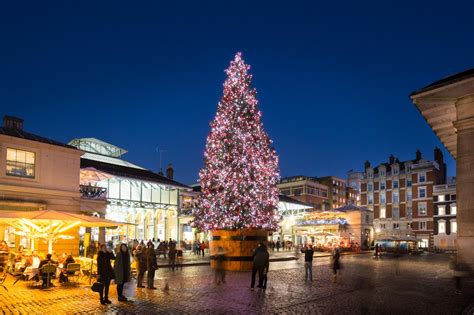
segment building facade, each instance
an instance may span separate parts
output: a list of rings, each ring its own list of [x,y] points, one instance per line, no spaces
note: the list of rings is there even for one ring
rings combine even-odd
[[[5,116],[4,121],[4,126],[0,128],[0,211],[10,210],[18,211],[52,210],[90,215],[97,213],[105,213],[105,202],[92,198],[82,193],[79,185],[80,177],[80,160],[84,152],[72,146],[28,132],[23,129],[23,120],[15,117]],[[20,245],[47,253],[48,245],[44,239],[29,239],[28,235],[20,236],[15,233],[15,229],[7,225],[0,225],[0,240],[6,240],[10,246],[16,248]],[[73,238],[62,240],[54,245],[54,250],[59,253],[71,253],[78,256],[80,239],[79,226],[66,231]]]
[[[442,185],[434,185],[433,190],[434,218],[434,246],[440,250],[455,250],[457,242],[457,226],[456,215],[457,211],[456,196],[456,185],[455,181]]]
[[[433,217],[434,213],[433,198],[433,186],[444,183],[446,179],[446,168],[442,153],[437,147],[434,151],[434,160],[424,160],[420,151],[417,151],[415,159],[401,162],[391,154],[387,163],[382,163],[372,168],[369,162],[365,162],[365,173],[361,185],[361,204],[374,212],[374,223],[376,239],[382,239],[392,237],[399,237],[416,236],[419,240],[419,248],[432,248],[434,244],[434,226]]]
[[[314,210],[324,210],[330,208],[329,195],[329,188],[325,185],[322,184],[312,177],[302,176],[294,176],[290,177],[282,178],[278,187],[281,194],[292,198],[312,206]]]
[[[118,241],[137,239],[141,240],[158,239],[162,240],[171,238],[180,242],[183,226],[179,224],[178,215],[180,208],[182,192],[191,192],[192,188],[173,180],[173,168],[168,166],[166,177],[125,160],[121,157],[128,151],[95,138],[72,139],[69,144],[85,152],[80,161],[81,168],[80,177],[81,186],[84,190],[95,191],[96,198],[105,200],[107,204],[105,211],[105,218],[116,221],[134,224],[121,227],[114,230],[108,229],[104,239]],[[101,242],[102,236],[95,234]]]
[[[337,208],[342,207],[348,204],[346,194],[346,189],[347,185],[346,180],[335,176],[327,176],[323,177],[319,177],[315,180],[328,187],[328,195],[329,209],[333,209]]]

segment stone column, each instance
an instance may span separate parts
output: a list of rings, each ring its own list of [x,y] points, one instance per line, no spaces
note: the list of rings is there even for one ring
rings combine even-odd
[[[457,194],[457,220],[458,224],[457,241],[457,250],[458,262],[470,266],[471,270],[474,270],[474,177],[474,94],[460,98],[456,103],[457,120],[453,123],[457,131],[457,182],[456,186]]]

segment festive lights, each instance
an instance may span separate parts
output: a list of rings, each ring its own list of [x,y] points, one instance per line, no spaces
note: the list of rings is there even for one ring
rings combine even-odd
[[[202,191],[198,201],[198,206],[194,211],[194,218],[193,225],[202,230],[252,228],[258,228],[272,230],[278,229],[275,213],[279,202],[277,184],[279,180],[278,158],[270,140],[263,127],[261,119],[262,114],[257,107],[256,90],[251,87],[252,75],[248,72],[250,68],[243,60],[239,51],[226,71],[227,77],[224,83],[223,96],[218,105],[217,113],[211,125],[211,130],[207,138],[205,153],[205,165],[199,174]]]

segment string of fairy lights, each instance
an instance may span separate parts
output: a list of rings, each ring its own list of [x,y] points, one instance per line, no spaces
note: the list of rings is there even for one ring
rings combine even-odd
[[[198,201],[198,206],[195,210],[193,225],[204,231],[216,229],[257,228],[274,230],[278,227],[275,213],[279,201],[277,184],[279,180],[278,158],[270,140],[263,127],[255,89],[251,87],[252,76],[249,72],[250,66],[245,63],[239,51],[226,71],[227,77],[224,83],[223,95],[218,105],[217,113],[211,124],[211,130],[207,138],[204,156],[205,164],[199,174],[202,191]]]

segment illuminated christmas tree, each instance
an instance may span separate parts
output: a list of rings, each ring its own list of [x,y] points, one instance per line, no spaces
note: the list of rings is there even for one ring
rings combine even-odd
[[[194,225],[201,230],[255,228],[273,230],[277,229],[277,220],[275,214],[279,201],[277,184],[279,180],[278,159],[270,139],[264,130],[256,96],[256,90],[251,87],[252,75],[248,73],[250,66],[242,61],[241,53],[237,53],[226,72],[227,78],[224,83],[224,93],[218,105],[217,113],[211,124],[211,130],[207,138],[205,153],[205,165],[199,174],[202,192],[198,201],[198,206],[194,213]]]

